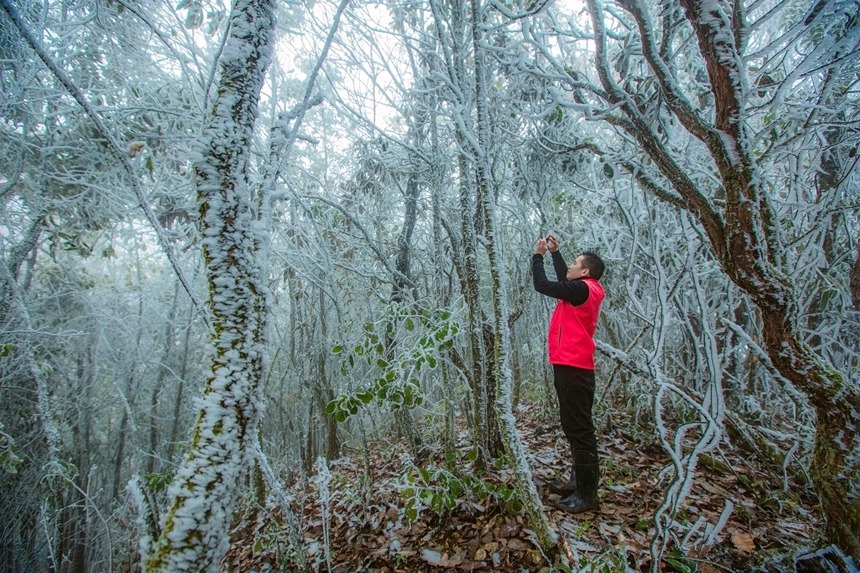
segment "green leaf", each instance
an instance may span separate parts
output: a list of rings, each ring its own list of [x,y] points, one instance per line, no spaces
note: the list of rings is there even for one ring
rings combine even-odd
[[[430,506],[432,510],[436,513],[440,515],[443,513],[443,509],[444,499],[441,494],[433,494],[430,502]]]
[[[614,170],[610,164],[608,163],[604,163],[603,168],[604,173],[606,177],[610,179],[614,178]]]
[[[680,572],[683,573],[696,573],[698,569],[697,563],[689,558],[682,552],[676,548],[672,548],[670,554],[665,557],[665,561]]]
[[[389,392],[389,399],[392,405],[396,409],[403,405],[404,398],[402,390],[396,389],[396,390]]]
[[[332,349],[332,353],[337,354],[341,353],[343,350],[343,346],[337,345],[339,346],[334,346]]]
[[[698,569],[696,565],[688,563],[688,562],[670,557],[666,557],[665,560],[667,563],[677,570],[682,573],[695,573]]]
[[[338,406],[338,401],[336,400],[331,400],[326,406],[326,410],[325,408],[326,413],[330,415],[332,414],[337,410]]]
[[[413,331],[415,326],[413,321],[412,319],[408,317],[405,322],[405,327],[407,331]]]

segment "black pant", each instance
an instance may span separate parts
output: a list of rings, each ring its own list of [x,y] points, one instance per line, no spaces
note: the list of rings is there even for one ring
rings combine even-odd
[[[558,398],[561,426],[563,431],[573,450],[589,450],[596,451],[597,445],[595,428],[592,418],[592,411],[595,389],[595,378],[594,371],[563,365],[553,365],[554,383]]]

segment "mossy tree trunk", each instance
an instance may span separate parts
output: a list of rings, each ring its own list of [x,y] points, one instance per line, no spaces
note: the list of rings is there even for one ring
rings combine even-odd
[[[220,75],[216,97],[202,136],[195,168],[199,215],[198,223],[209,289],[208,307],[213,327],[209,374],[206,382],[190,448],[169,491],[169,510],[157,541],[142,544],[145,571],[174,573],[190,571],[215,573],[228,546],[228,526],[237,497],[240,478],[250,467],[250,454],[257,430],[261,399],[260,394],[265,351],[264,335],[267,307],[266,286],[262,276],[261,245],[266,244],[255,218],[247,170],[260,92],[271,56],[275,21],[273,0],[237,0],[233,5],[229,35],[220,62]]]

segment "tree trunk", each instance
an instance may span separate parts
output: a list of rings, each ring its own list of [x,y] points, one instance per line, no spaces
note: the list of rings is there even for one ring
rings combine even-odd
[[[260,92],[271,55],[275,22],[273,0],[237,0],[233,7],[229,36],[222,53],[217,94],[201,140],[200,159],[195,165],[199,215],[198,223],[209,289],[209,305],[213,327],[209,374],[205,386],[191,444],[171,489],[170,507],[160,535],[151,548],[144,547],[144,571],[216,573],[228,545],[228,527],[237,497],[239,478],[248,468],[259,420],[265,348],[264,332],[266,318],[267,292],[259,258],[260,245],[266,241],[255,223],[248,174],[248,163]]]
[[[654,37],[654,25],[644,3],[624,0],[617,2],[634,18],[642,43],[642,54],[659,88],[662,101],[691,136],[696,137],[712,159],[713,176],[722,186],[715,191],[719,204],[707,196],[682,165],[628,92],[615,80],[609,63],[603,9],[598,0],[587,0],[595,35],[595,63],[607,103],[619,106],[626,117],[609,116],[609,122],[633,136],[675,192],[670,194],[656,179],[636,173],[641,184],[662,199],[693,214],[704,229],[717,260],[730,279],[750,296],[762,314],[765,349],[777,370],[806,394],[816,413],[817,421],[810,473],[822,503],[829,540],[860,559],[860,541],[855,533],[860,530],[860,445],[855,438],[860,432],[860,392],[844,375],[813,352],[799,331],[795,286],[786,276],[787,253],[781,238],[778,215],[773,210],[745,119],[748,68],[744,67],[743,46],[747,31],[742,12],[725,13],[725,5],[682,0],[680,5],[697,41],[698,51],[704,61],[715,108],[713,123],[708,123],[683,94]]]
[[[319,337],[317,346],[317,374],[314,381],[314,394],[317,399],[319,410],[325,422],[326,434],[325,455],[328,462],[337,459],[340,455],[341,444],[337,421],[334,416],[326,411],[326,405],[335,398],[335,393],[326,370],[326,360],[328,355],[326,310],[324,290],[319,288]],[[314,458],[311,463],[315,462],[316,454]]]
[[[146,473],[154,473],[156,469],[156,461],[159,457],[160,442],[159,422],[160,418],[159,411],[159,405],[166,381],[172,369],[171,365],[175,351],[175,321],[181,284],[177,281],[174,288],[173,299],[166,320],[164,339],[164,349],[158,369],[154,386],[150,398],[149,429],[149,455],[146,464]]]
[[[843,374],[828,364],[811,350],[782,309],[761,307],[766,348],[771,360],[780,373],[806,394],[816,414],[816,424],[810,471],[810,476],[820,499],[826,522],[826,536],[853,557],[860,559],[860,496],[860,445],[857,438],[860,434],[860,393]]]
[[[488,150],[491,138],[489,127],[489,103],[486,92],[486,64],[484,51],[481,46],[484,23],[479,0],[471,0],[471,37],[473,52],[476,110],[476,140],[479,148],[473,150],[477,159],[475,168],[478,205],[482,216],[490,275],[493,310],[493,333],[486,347],[491,350],[491,376],[487,376],[487,393],[490,400],[489,406],[493,414],[488,421],[491,428],[497,428],[501,443],[510,458],[524,508],[540,548],[545,554],[555,556],[558,552],[558,539],[544,511],[543,504],[534,482],[512,409],[512,388],[510,326],[502,247],[497,230],[494,184],[489,166]]]

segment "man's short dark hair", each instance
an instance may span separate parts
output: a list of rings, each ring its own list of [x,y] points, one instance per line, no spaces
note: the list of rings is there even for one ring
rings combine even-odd
[[[582,266],[589,270],[589,277],[600,280],[605,270],[605,265],[602,259],[594,252],[587,251],[580,254],[583,257]]]

